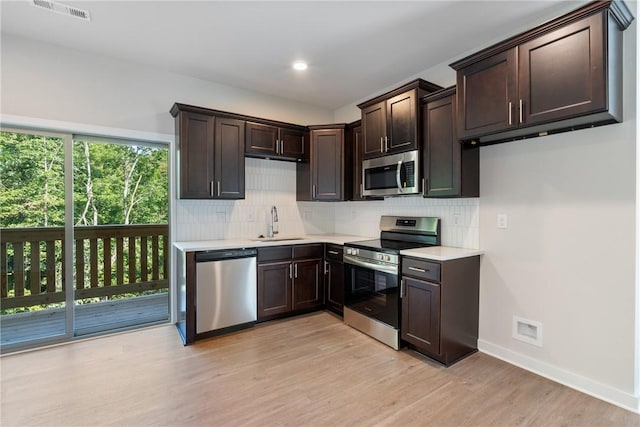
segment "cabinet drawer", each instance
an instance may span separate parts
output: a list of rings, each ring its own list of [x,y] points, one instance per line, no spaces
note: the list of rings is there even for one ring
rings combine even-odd
[[[330,261],[343,262],[343,246],[332,244],[325,244],[325,260]]]
[[[440,270],[441,268],[440,263],[404,257],[402,260],[402,274],[430,281],[440,282]]]
[[[293,259],[312,258],[323,258],[323,244],[308,244],[306,245],[297,245],[293,246]]]
[[[264,262],[277,261],[281,260],[290,261],[292,257],[292,246],[274,246],[276,247],[258,248],[257,262]]]

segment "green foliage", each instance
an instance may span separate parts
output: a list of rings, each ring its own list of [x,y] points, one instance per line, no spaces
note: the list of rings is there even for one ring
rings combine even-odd
[[[64,156],[62,139],[3,132],[0,135],[0,227],[16,227],[47,226],[64,225]]]
[[[75,225],[140,224],[166,224],[168,220],[168,150],[139,146],[108,143],[73,141],[73,215]],[[0,132],[0,228],[64,226],[65,214],[64,139],[8,132]],[[43,242],[37,247],[39,264],[31,266],[31,246],[25,246],[22,263],[25,296],[46,291],[44,271],[52,266],[45,265],[46,253]],[[6,248],[8,274],[6,291],[9,298],[14,297],[14,247],[9,243]],[[62,292],[62,243],[58,242],[55,251],[55,291]],[[61,304],[51,304],[0,310],[1,315],[55,307]],[[90,246],[85,244],[83,253],[76,253],[75,256],[84,258],[85,282],[89,276]],[[128,265],[128,239],[124,239],[124,268]],[[36,267],[41,273],[40,280],[33,280],[29,272]],[[102,284],[105,273],[99,263],[98,281]],[[104,256],[104,249],[101,243],[96,254],[101,261]],[[140,263],[136,263],[137,278],[131,281],[141,281]],[[97,302],[100,298],[88,298],[75,303]],[[147,265],[151,266],[153,262],[150,249],[147,255]],[[115,256],[112,251],[112,278],[115,273]],[[120,294],[109,298],[131,297],[137,294]],[[167,290],[153,290],[138,294],[163,292]]]
[[[81,225],[166,223],[168,219],[168,150],[137,146],[91,142],[87,143],[90,162],[90,176],[88,172],[83,141],[75,141],[73,145],[74,179],[74,223]],[[16,133],[2,132],[0,136],[0,227],[64,226],[64,139]],[[93,210],[83,222],[82,215],[90,195],[87,185],[90,181],[94,207],[97,212],[97,222],[93,222]]]

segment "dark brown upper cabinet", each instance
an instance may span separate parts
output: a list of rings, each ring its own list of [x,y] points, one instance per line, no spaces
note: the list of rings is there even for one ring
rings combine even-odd
[[[247,156],[266,158],[274,158],[286,160],[304,161],[306,152],[305,149],[305,133],[302,129],[282,127],[278,127],[266,124],[251,122],[247,122],[246,129],[246,141],[245,152]]]
[[[457,72],[458,138],[472,144],[492,143],[598,125],[614,123],[622,121],[622,32],[634,19],[623,1],[601,1],[591,3],[582,8],[451,64]]]
[[[361,120],[363,145],[362,158],[367,159],[389,154],[414,150],[420,147],[420,126],[419,99],[426,94],[441,89],[441,87],[421,79],[417,79],[401,87],[358,105],[361,110],[362,116]]]
[[[187,108],[182,109],[177,103],[170,111],[175,118],[176,146],[178,163],[179,195],[180,199],[244,199],[244,180],[245,176],[244,157],[244,136],[245,124],[242,120],[220,117]]]
[[[479,197],[479,147],[465,147],[458,141],[456,129],[456,91],[455,86],[423,97],[422,102],[422,115],[424,122],[423,130],[424,134],[423,161],[423,197]]]
[[[297,164],[297,201],[335,201],[348,200],[351,195],[351,180],[348,174],[345,150],[345,124],[333,125],[310,126],[310,162]]]

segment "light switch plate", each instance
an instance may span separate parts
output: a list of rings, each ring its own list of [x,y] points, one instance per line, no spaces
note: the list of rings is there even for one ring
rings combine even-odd
[[[502,229],[507,229],[507,214],[498,214],[497,217],[497,228]]]

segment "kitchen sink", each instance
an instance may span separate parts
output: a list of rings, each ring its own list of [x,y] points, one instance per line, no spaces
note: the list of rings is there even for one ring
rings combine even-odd
[[[281,241],[300,240],[304,240],[304,237],[287,237],[284,236],[280,237],[267,237],[263,238],[253,239],[253,241],[258,242],[268,242]]]

